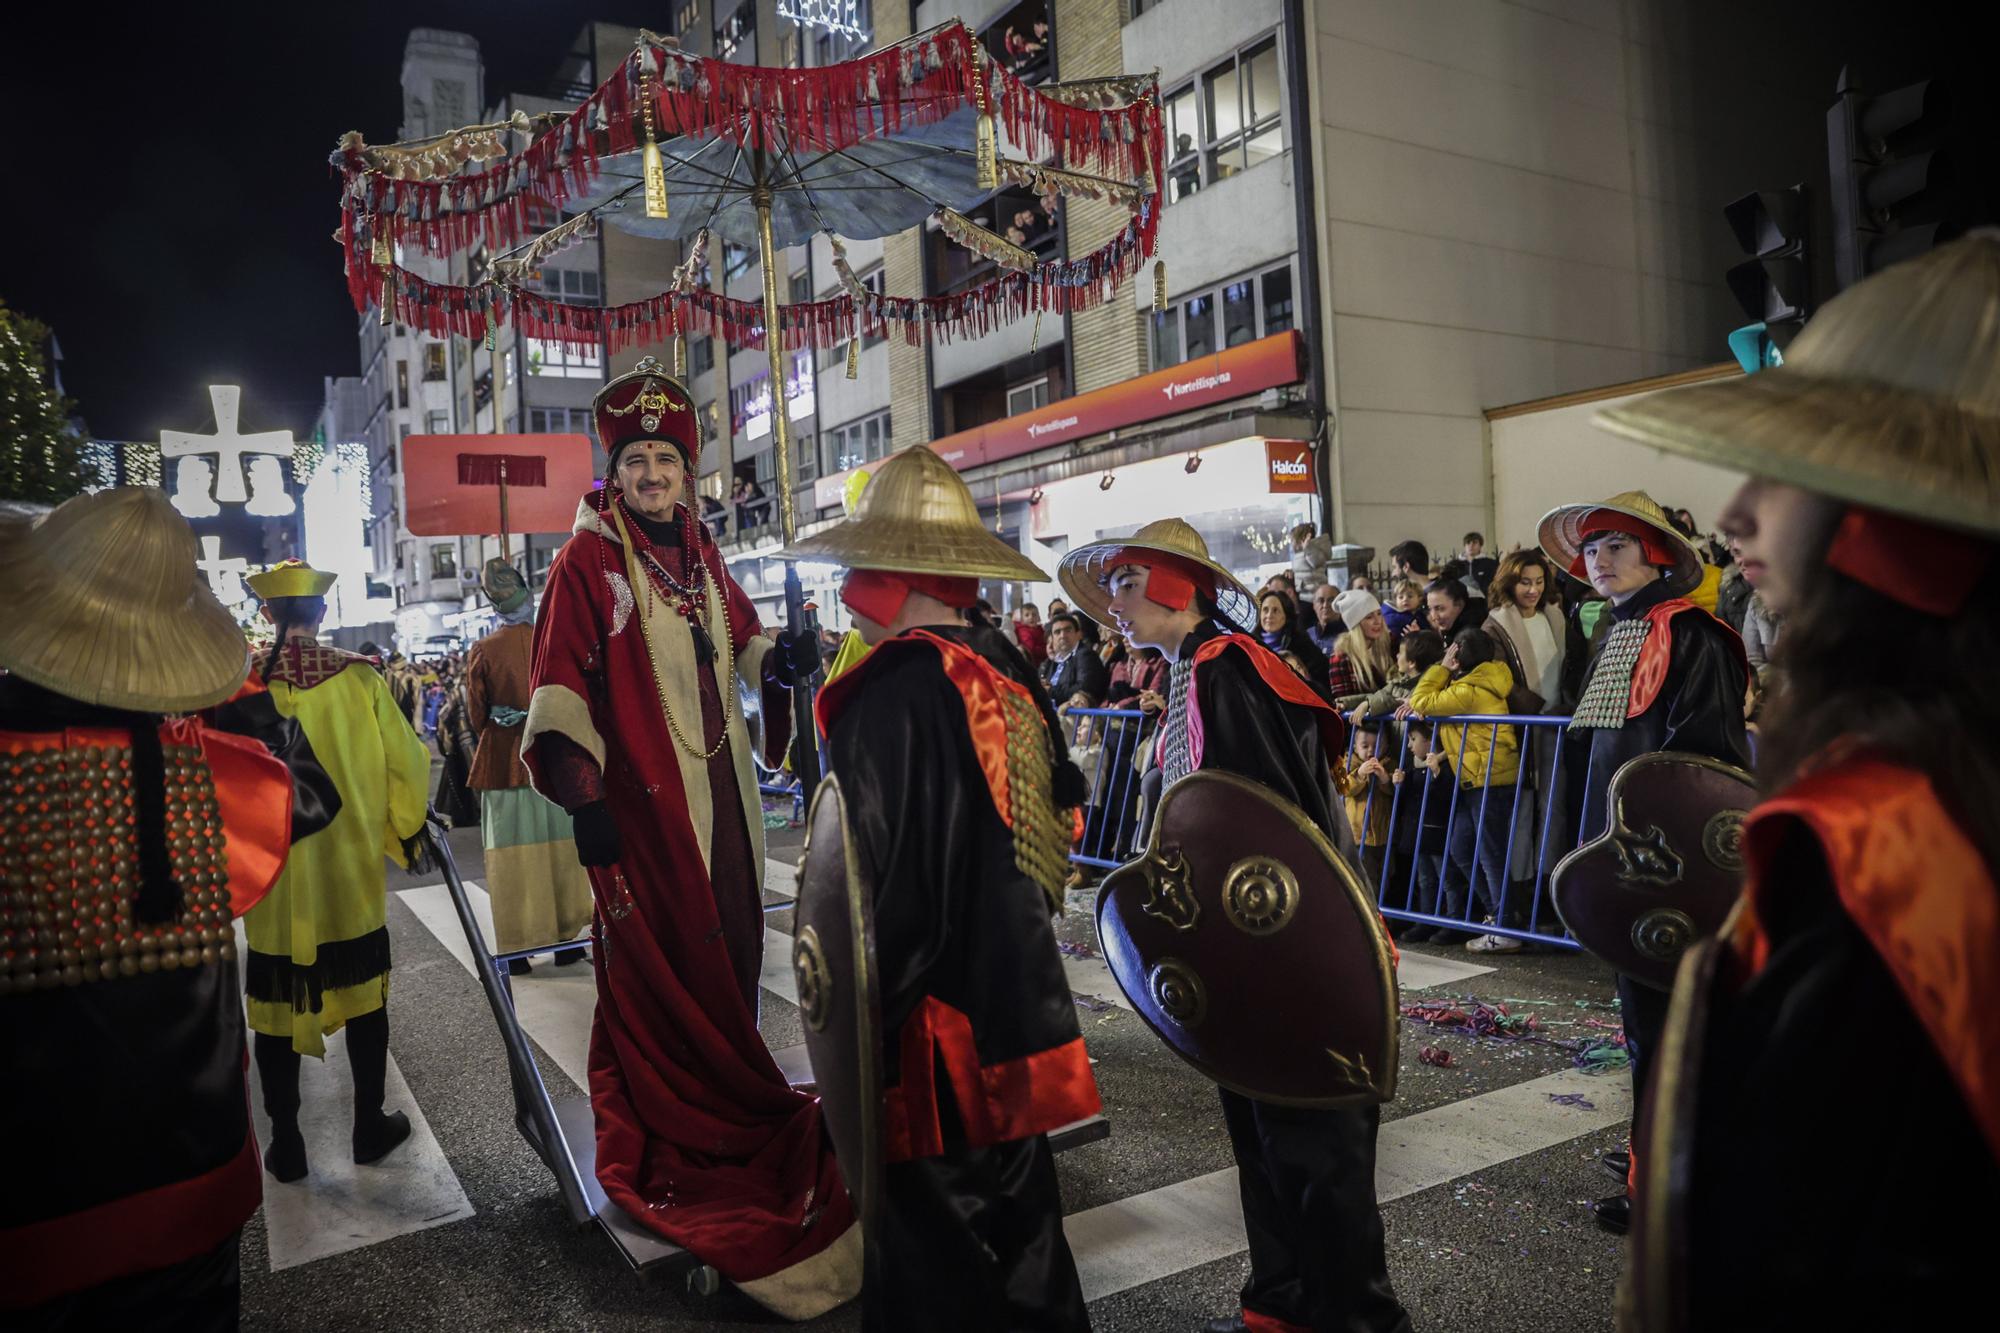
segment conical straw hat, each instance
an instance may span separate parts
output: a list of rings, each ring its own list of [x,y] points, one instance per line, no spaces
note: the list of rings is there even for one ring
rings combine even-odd
[[[31,682],[87,703],[151,713],[194,711],[227,700],[243,682],[249,664],[245,636],[196,569],[198,550],[193,531],[158,488],[120,487],[73,498],[36,522],[0,527],[0,586],[8,589],[9,613],[0,619],[0,666]]]
[[[781,554],[784,559],[820,559],[851,568],[946,576],[969,576],[1033,582],[1046,582],[1048,574],[985,528],[969,488],[953,468],[928,447],[918,446],[901,450],[876,468],[850,518],[821,533],[797,540]]]
[[[1129,538],[1106,539],[1067,551],[1059,565],[1060,583],[1075,605],[1103,625],[1115,629],[1103,580],[1121,564],[1127,563],[1126,553],[1140,552],[1173,556],[1214,575],[1218,611],[1222,618],[1243,629],[1256,625],[1255,599],[1233,574],[1211,558],[1203,537],[1182,518],[1168,518],[1148,523]]]
[[[1599,415],[1596,423],[1616,434],[1666,450],[1869,507],[1988,536],[2000,535],[2000,231],[1984,229],[1883,271],[1841,293],[1817,312],[1787,350],[1785,365],[1744,377],[1653,394]]]
[[[1628,491],[1604,501],[1561,505],[1541,517],[1538,531],[1539,545],[1567,573],[1579,557],[1585,537],[1593,530],[1602,530],[1602,525],[1587,522],[1592,514],[1606,510],[1640,521],[1657,533],[1661,543],[1674,552],[1675,566],[1663,576],[1670,591],[1684,594],[1700,585],[1704,574],[1697,549],[1673,526],[1663,507],[1643,491]]]

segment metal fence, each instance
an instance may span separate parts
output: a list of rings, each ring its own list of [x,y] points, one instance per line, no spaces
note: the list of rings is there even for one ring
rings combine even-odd
[[[1386,917],[1443,935],[1441,944],[1485,933],[1571,950],[1579,947],[1562,926],[1548,897],[1550,872],[1577,841],[1563,741],[1570,719],[1558,716],[1481,716],[1365,720],[1349,729],[1348,751],[1340,757],[1335,818],[1345,823],[1338,836]],[[1137,855],[1150,808],[1158,802],[1158,770],[1151,762],[1152,721],[1134,709],[1068,709],[1072,753],[1090,783],[1083,838],[1071,854],[1072,863],[1102,871]],[[1360,771],[1371,757],[1380,767]]]

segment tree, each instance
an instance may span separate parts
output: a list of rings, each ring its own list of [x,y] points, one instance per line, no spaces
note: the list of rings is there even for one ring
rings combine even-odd
[[[80,493],[97,478],[81,456],[82,442],[68,424],[71,405],[57,392],[44,354],[49,338],[47,327],[0,304],[0,499],[53,505]]]

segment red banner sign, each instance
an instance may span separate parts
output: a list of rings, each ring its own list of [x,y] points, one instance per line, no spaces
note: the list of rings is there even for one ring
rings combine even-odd
[[[1300,380],[1302,345],[1298,332],[1287,331],[1086,393],[938,439],[929,446],[961,471],[1119,428],[1182,413]],[[838,505],[849,471],[820,478],[815,485],[815,507]],[[1313,490],[1309,466],[1305,491]]]
[[[1269,493],[1311,494],[1316,492],[1313,452],[1309,442],[1305,441],[1266,438],[1265,443]]]
[[[514,533],[566,533],[571,529],[579,500],[594,484],[590,438],[581,434],[469,435],[412,435],[402,443],[407,528],[417,536],[466,536],[500,532],[499,459],[507,459],[511,476],[525,479],[507,484],[507,531]]]

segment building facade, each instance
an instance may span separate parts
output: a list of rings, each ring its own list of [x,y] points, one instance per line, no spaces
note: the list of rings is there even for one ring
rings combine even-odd
[[[769,621],[782,615],[773,412],[791,426],[794,499],[803,529],[838,520],[848,479],[898,448],[929,443],[961,469],[994,529],[1046,567],[1071,547],[1170,513],[1190,519],[1223,561],[1252,581],[1289,562],[1288,531],[1302,521],[1377,553],[1409,536],[1448,550],[1465,530],[1495,527],[1493,463],[1487,408],[1685,370],[1722,359],[1735,314],[1722,277],[1735,257],[1719,205],[1813,158],[1824,100],[1815,69],[1707,53],[1739,51],[1744,15],[1706,0],[940,0],[856,0],[857,37],[800,24],[781,0],[675,0],[665,28],[687,51],[771,66],[830,64],[961,17],[997,58],[1028,82],[1158,70],[1169,149],[1160,237],[1167,300],[1157,311],[1150,281],[1087,313],[1018,321],[983,338],[929,348],[863,337],[849,378],[847,346],[792,356],[775,394],[766,353],[691,337],[681,350],[708,439],[696,488],[733,571]],[[384,420],[371,434],[385,460],[408,431],[589,431],[587,404],[597,385],[660,346],[610,356],[564,353],[500,329],[492,348],[384,329],[363,320],[364,377]],[[680,249],[610,228],[552,261],[539,280],[552,295],[618,304],[667,287]],[[860,281],[890,294],[944,295],[987,278],[991,267],[926,226],[845,246]],[[476,614],[466,591],[492,539],[421,543],[387,529],[374,548],[403,605]],[[1047,258],[1088,254],[1125,221],[1114,205],[1072,200],[1048,214],[1031,195],[1003,190],[967,212]],[[471,39],[418,31],[405,57],[406,134],[445,128],[452,84],[479,89]],[[574,104],[631,49],[636,30],[588,24],[540,97],[512,93],[487,107],[485,118]],[[825,299],[839,291],[829,246],[821,240],[779,253],[781,299]],[[718,237],[709,252],[708,283],[744,300],[762,297],[756,252]],[[802,571],[826,619],[841,624],[835,570]],[[537,577],[564,534],[530,537],[525,561]],[[988,589],[997,606],[1054,595],[1047,587]],[[401,513],[393,484],[376,486],[378,526]],[[1722,102],[1765,130],[1745,137],[1715,110]],[[1532,541],[1532,533],[1490,531],[1490,547]],[[476,254],[452,279],[465,282],[492,257]]]

